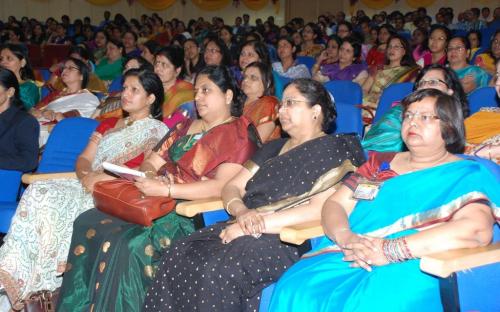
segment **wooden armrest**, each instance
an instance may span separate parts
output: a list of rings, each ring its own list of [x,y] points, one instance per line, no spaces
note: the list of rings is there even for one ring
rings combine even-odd
[[[422,271],[444,278],[455,272],[489,264],[500,262],[500,242],[497,242],[484,247],[471,248],[452,250],[434,254],[422,257],[420,267]]]
[[[280,232],[280,237],[281,241],[297,245],[301,245],[305,241],[312,238],[324,235],[324,233],[320,219],[315,221],[307,222],[283,228]]]
[[[193,217],[198,214],[205,212],[218,210],[223,209],[223,201],[219,198],[208,198],[210,199],[197,200],[181,202],[182,203],[177,204],[176,209],[176,213],[183,216],[189,217]]]
[[[77,172],[62,172],[58,173],[50,173],[40,174],[36,173],[30,174],[32,173],[23,174],[22,178],[22,182],[26,184],[30,184],[36,181],[46,180],[53,179],[74,178],[77,178],[76,173]]]

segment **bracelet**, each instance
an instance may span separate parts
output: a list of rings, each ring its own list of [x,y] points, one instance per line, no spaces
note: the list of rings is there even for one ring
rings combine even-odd
[[[235,197],[231,199],[227,202],[225,207],[227,212],[232,215],[232,214],[229,208],[230,204],[236,201],[239,201],[243,203],[242,199],[237,197]]]
[[[383,241],[382,248],[385,258],[391,263],[402,262],[406,260],[412,259],[416,258],[412,254],[407,245],[407,242],[405,237],[394,239],[387,239]]]
[[[169,183],[168,186],[168,192],[167,196],[171,198],[172,197],[171,194],[172,183]]]
[[[147,176],[145,177],[151,178],[155,177],[157,175],[154,171],[150,170],[148,170],[143,173]]]

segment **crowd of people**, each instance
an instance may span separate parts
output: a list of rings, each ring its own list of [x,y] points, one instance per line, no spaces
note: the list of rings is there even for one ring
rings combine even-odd
[[[466,154],[500,163],[500,109],[492,99],[487,108],[471,114],[467,96],[480,87],[493,86],[500,98],[500,8],[469,9],[454,18],[453,8],[441,8],[433,20],[424,7],[408,13],[382,11],[369,18],[361,9],[347,21],[344,12],[320,15],[315,23],[295,17],[282,27],[275,25],[273,17],[251,23],[248,13],[236,18],[232,27],[221,18],[165,21],[157,14],[129,20],[106,11],[102,22],[95,26],[88,17],[71,22],[66,14],[60,21],[10,17],[0,28],[0,169],[33,172],[37,167],[40,148],[47,142],[52,126],[64,119],[79,116],[101,121],[76,162],[76,178],[53,179],[34,182],[24,191],[0,251],[0,311],[23,308],[25,299],[38,290],[58,291],[57,311],[258,311],[262,289],[277,281],[269,311],[364,311],[379,310],[396,311],[425,302],[427,310],[441,311],[438,279],[419,271],[419,258],[445,250],[489,245],[500,207],[498,178],[480,161],[462,158]],[[169,197],[176,201],[221,198],[231,221],[196,229],[194,220],[169,211],[147,227],[126,221],[95,208],[92,193],[97,183],[118,179],[103,168],[104,161],[143,171],[147,177],[134,179],[134,186],[145,196]],[[330,133],[338,119],[335,96],[326,90],[324,82],[344,80],[360,84],[365,135]],[[301,256],[302,249],[280,241],[278,233],[285,227],[321,219],[326,236],[314,250]],[[32,68],[29,51],[32,45],[69,45],[68,56],[49,67],[50,78],[38,80],[40,68]],[[377,122],[372,122],[382,93],[390,84],[413,81],[413,93],[393,105]],[[282,77],[290,81],[279,96],[275,87]],[[42,98],[41,87],[51,91]]]

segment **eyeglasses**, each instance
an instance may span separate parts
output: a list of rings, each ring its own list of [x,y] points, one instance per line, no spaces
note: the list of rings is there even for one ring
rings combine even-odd
[[[218,49],[214,48],[209,48],[211,49],[205,49],[205,51],[210,53],[213,54],[219,53],[222,52]]]
[[[446,85],[444,86],[448,87],[447,83],[444,81],[440,79],[430,79],[428,80],[420,80],[417,84],[417,89],[422,89],[426,87],[434,88],[437,87],[440,83]]]
[[[415,117],[419,119],[422,123],[427,124],[431,123],[434,120],[436,120],[440,118],[436,115],[428,113],[421,113],[417,112],[415,113],[408,111],[403,114],[403,122],[407,122],[412,121]]]
[[[248,75],[243,75],[243,80],[249,80],[253,82],[260,81],[261,79],[260,77],[252,74]]]
[[[462,46],[458,47],[449,47],[446,49],[450,52],[456,51],[461,52],[466,49],[464,48],[466,47],[461,47]]]
[[[297,105],[297,103],[309,103],[309,102],[305,100],[301,100],[295,99],[286,98],[281,101],[280,109],[283,108],[291,108]]]

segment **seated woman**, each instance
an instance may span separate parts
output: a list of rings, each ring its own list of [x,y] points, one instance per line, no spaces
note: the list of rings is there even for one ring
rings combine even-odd
[[[97,63],[106,56],[107,48],[106,49],[107,45],[109,38],[107,34],[104,30],[97,30],[94,35],[94,39],[89,43],[89,47],[91,48],[93,56],[94,61]]]
[[[315,80],[318,77],[320,82],[325,82],[331,80],[350,80],[359,84],[362,85],[364,81],[368,78],[367,66],[358,62],[361,55],[361,45],[358,41],[351,37],[348,37],[344,39],[340,48],[338,63],[325,65],[322,68],[321,74],[315,76]]]
[[[206,65],[226,66],[229,67],[232,65],[232,61],[229,50],[222,40],[218,38],[209,38],[204,47],[204,61]]]
[[[109,118],[123,118],[123,112],[121,108],[121,97],[122,91],[116,91],[118,92],[113,92],[108,95],[101,100],[99,105],[94,112],[91,117],[97,120],[102,121]],[[124,63],[123,76],[129,69],[136,69],[147,70],[153,72],[154,70],[153,65],[141,56],[136,57],[128,58]]]
[[[31,292],[45,289],[54,290],[61,285],[61,275],[64,271],[69,247],[73,221],[78,215],[94,206],[91,193],[96,182],[115,178],[103,172],[102,163],[105,161],[134,168],[139,166],[144,158],[144,152],[151,150],[167,132],[167,127],[160,121],[163,92],[161,81],[152,72],[132,70],[126,73],[122,98],[122,108],[130,114],[124,119],[109,119],[101,123],[90,139],[88,145],[79,157],[76,164],[76,174],[78,178],[45,180],[36,182],[28,187],[24,193],[11,224],[9,231],[0,250],[0,284],[6,292],[14,309],[22,308],[22,302]]]
[[[414,64],[407,40],[399,35],[394,35],[389,39],[386,54],[386,65],[380,68],[369,76],[363,84],[362,87],[364,95],[363,100],[363,116],[365,123],[370,124],[378,105],[379,99],[384,89],[393,83],[413,81],[420,68]]]
[[[411,40],[412,55],[415,62],[423,57],[425,52],[428,50],[428,32],[425,28],[419,27],[414,30],[412,35]]]
[[[322,222],[326,235],[318,247],[289,269],[278,281],[271,302],[270,311],[404,311],[412,307],[425,306],[426,311],[442,311],[438,279],[421,271],[419,267],[421,257],[450,249],[469,248],[488,245],[492,238],[494,219],[500,217],[495,209],[500,203],[497,178],[486,168],[474,160],[463,160],[454,155],[463,151],[465,140],[461,105],[457,98],[433,89],[418,90],[404,100],[402,136],[409,151],[400,153],[374,153],[367,162],[345,181],[343,186],[326,201],[322,213]],[[368,183],[379,190],[370,194],[366,192]]]
[[[173,244],[163,255],[160,267],[145,299],[144,311],[252,311],[258,309],[261,290],[278,279],[281,274],[298,259],[297,247],[281,243],[278,234],[282,227],[319,218],[323,202],[334,191],[333,186],[343,173],[336,175],[331,172],[344,171],[339,167],[348,160],[357,165],[363,162],[364,155],[355,136],[347,135],[332,136],[324,134],[336,117],[335,108],[327,91],[321,84],[310,79],[296,79],[285,90],[279,116],[283,130],[290,135],[290,139],[278,139],[267,144],[258,151],[233,180],[225,186],[222,196],[227,211],[236,218],[236,222],[221,223],[203,229]],[[330,178],[325,177],[330,173]]]
[[[155,55],[161,47],[157,42],[152,40],[148,40],[140,45],[141,52],[141,56],[151,64],[153,64]]]
[[[146,195],[157,196],[166,196],[177,199],[186,200],[220,197],[222,188],[242,167],[243,163],[253,154],[258,145],[251,140],[255,135],[255,129],[246,117],[234,118],[241,115],[242,106],[239,100],[239,90],[226,66],[206,66],[198,75],[195,83],[197,108],[201,119],[193,121],[189,120],[178,126],[168,134],[156,151],[152,153],[142,166],[142,170],[151,175],[160,174],[155,178],[137,178],[136,186]],[[179,216],[172,212],[156,220],[150,228],[126,222],[117,218],[93,209],[79,216],[74,223],[74,232],[68,260],[72,269],[65,273],[57,311],[139,311],[142,305],[145,293],[151,283],[160,259],[159,252],[169,246],[171,242],[194,231],[192,220]],[[91,240],[87,239],[89,231],[96,234]],[[89,250],[84,254],[78,250]],[[104,248],[105,252],[100,252]]]
[[[164,122],[171,128],[177,123],[187,118],[196,118],[196,113],[193,101],[194,99],[194,88],[192,84],[183,80],[185,74],[184,59],[184,51],[182,47],[173,45],[159,50],[155,56],[154,69],[156,74],[161,78],[165,92],[165,100],[162,107],[164,119]]]
[[[319,43],[322,39],[321,36],[321,32],[318,25],[314,23],[309,23],[302,29],[302,33],[303,43],[302,41],[300,52],[297,53],[297,55],[302,56],[308,56],[316,58],[321,52],[324,48],[324,45]]]
[[[205,66],[203,58],[201,57],[201,53],[200,48],[198,42],[194,39],[187,39],[184,43],[185,65],[186,71],[186,75],[185,80],[190,82],[194,82],[194,79],[197,73]]]
[[[130,30],[123,32],[122,39],[124,50],[124,55],[125,57],[129,57],[140,56],[142,52],[138,47],[137,44],[138,37],[136,33]]]
[[[327,68],[339,62],[339,49],[342,43],[342,39],[335,35],[331,35],[328,40],[326,48],[323,50],[317,58],[315,63],[312,68],[312,74],[314,79],[321,82],[321,75],[325,76],[325,71],[326,73]]]
[[[480,67],[486,71],[493,76],[495,75],[495,64],[498,59],[500,59],[500,30],[497,30],[491,40],[490,45],[489,51],[488,51],[477,56],[474,62],[474,64]]]
[[[254,62],[247,65],[243,75],[243,80],[241,86],[245,99],[243,111],[243,115],[250,119],[256,127],[262,142],[264,143],[271,140],[279,138],[281,135],[280,127],[276,124],[278,116],[278,110],[279,102],[277,98],[273,96],[274,92],[274,85],[272,73],[270,66],[260,62]]]
[[[273,70],[279,75],[284,77],[293,79],[302,78],[310,78],[311,76],[310,72],[306,65],[302,64],[298,64],[295,59],[296,48],[291,38],[287,37],[281,37],[278,41],[277,47],[278,55],[280,62],[274,62],[272,65]]]
[[[457,36],[450,39],[447,49],[447,57],[450,69],[454,70],[460,80],[465,93],[469,94],[477,88],[488,86],[489,81],[489,77],[488,73],[478,66],[468,64],[468,58],[470,55],[470,46],[468,40],[463,37]]]
[[[10,70],[15,74],[19,84],[19,96],[26,110],[28,110],[34,106],[40,99],[40,91],[34,82],[34,75],[28,58],[25,51],[22,46],[13,44],[7,44],[0,47],[0,66]]]
[[[466,136],[467,145],[466,148],[466,153],[492,160],[500,164],[500,107],[493,107],[493,103],[490,108],[483,108],[478,112],[474,114],[465,120]],[[496,63],[496,74],[494,78],[496,93],[497,91],[497,98],[500,98],[500,59],[498,59]]]
[[[395,102],[389,111],[383,115],[381,119],[371,126],[370,130],[366,133],[362,141],[363,150],[382,152],[400,152],[406,150],[401,135],[401,128],[403,119],[402,112],[403,109],[399,102]],[[468,99],[454,71],[447,67],[437,64],[433,64],[422,69],[417,76],[414,86],[414,91],[424,89],[431,88],[439,90],[445,93],[456,97],[462,106],[462,113],[464,117],[468,117],[469,111]]]
[[[385,24],[380,26],[377,37],[377,40],[375,44],[369,51],[366,57],[366,62],[369,67],[378,67],[385,64],[386,58],[386,54],[387,47],[389,40],[395,33],[394,28],[389,24]]]
[[[39,125],[35,118],[26,112],[19,96],[19,86],[17,78],[13,72],[0,66],[0,169],[27,172],[34,170],[38,164],[38,147]]]
[[[114,39],[110,39],[106,45],[106,56],[100,60],[99,60],[95,69],[95,73],[101,80],[110,82],[121,75],[123,67],[124,53],[124,47],[121,41],[118,41]]]
[[[268,49],[266,45],[260,41],[255,40],[251,40],[246,42],[242,45],[238,60],[238,66],[231,67],[233,74],[240,85],[243,79],[243,72],[248,65],[254,62],[259,62],[263,63],[271,68],[271,63]]]
[[[431,27],[428,43],[428,48],[429,50],[423,53],[422,57],[418,60],[416,62],[420,67],[424,67],[432,64],[436,64],[445,65],[447,60],[446,55],[446,48],[448,44],[451,34],[450,30],[445,26],[436,24]]]
[[[478,30],[472,30],[467,33],[467,39],[470,45],[470,60],[475,60],[475,57],[477,53],[481,48],[481,44],[482,38],[481,32]]]
[[[39,121],[43,125],[39,142],[41,147],[45,144],[48,137],[47,123],[57,122],[65,118],[78,116],[89,117],[93,114],[99,104],[99,100],[96,96],[86,89],[89,75],[89,70],[87,66],[83,61],[73,58],[68,58],[65,62],[61,78],[66,87],[62,90],[58,90],[54,91],[46,97],[33,108],[30,111]]]

